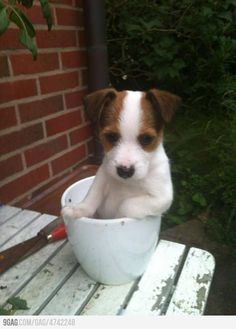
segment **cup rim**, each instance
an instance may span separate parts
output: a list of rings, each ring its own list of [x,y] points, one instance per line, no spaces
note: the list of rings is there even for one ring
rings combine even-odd
[[[73,221],[79,221],[87,223],[85,224],[89,224],[94,225],[92,224],[105,225],[120,224],[122,225],[126,223],[124,222],[130,222],[141,221],[149,219],[157,219],[157,218],[161,219],[161,216],[148,216],[146,217],[141,219],[135,218],[126,217],[106,219],[96,218],[84,217],[73,219]],[[69,191],[82,182],[86,182],[88,180],[94,179],[95,175],[94,175],[82,179],[70,185],[63,193],[61,197],[61,207],[64,207],[66,203],[65,202],[66,196],[69,192]]]
[[[63,207],[67,204],[65,202],[66,196],[72,188],[82,182],[84,182],[88,180],[90,180],[96,176],[94,175],[92,176],[90,176],[79,180],[75,182],[66,188],[66,189],[63,193],[61,197],[61,207]]]

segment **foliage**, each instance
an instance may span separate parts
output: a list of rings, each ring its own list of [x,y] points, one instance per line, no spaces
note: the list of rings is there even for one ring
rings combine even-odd
[[[228,70],[235,61],[236,42],[234,38],[236,19],[236,0],[230,0],[201,0],[197,1],[183,0],[141,0],[123,1],[107,0],[107,28],[110,63],[110,70],[116,82],[123,78],[128,79],[144,79],[178,91],[194,98],[208,96],[214,86],[212,83]]]
[[[166,146],[169,152],[169,155],[172,160],[172,170],[176,195],[172,210],[167,216],[167,222],[172,223],[178,223],[193,217],[198,216],[206,225],[209,235],[221,242],[229,244],[236,247],[236,131],[236,75],[231,75],[221,85],[223,95],[219,104],[214,106],[215,111],[210,113],[203,111],[201,107],[195,107],[191,108],[189,104],[186,107],[177,117],[168,130],[166,136]]]
[[[16,310],[25,310],[29,309],[27,305],[27,301],[19,297],[12,297],[7,300],[8,306],[10,305],[10,307],[0,307],[0,315],[12,315],[14,314]]]
[[[175,92],[183,97],[183,105],[181,110],[176,116],[172,124],[166,129],[165,140],[166,149],[171,161],[175,193],[174,203],[163,224],[167,226],[180,223],[191,218],[198,217],[205,223],[209,233],[217,240],[236,246],[236,71],[236,38],[236,0],[201,0],[197,1],[189,0],[140,0],[124,1],[107,0],[107,30],[111,80],[114,86],[118,88],[144,89],[155,86]]]
[[[30,9],[34,4],[34,0],[0,0],[0,37],[7,30],[11,22],[15,24],[19,29],[19,41],[31,52],[34,59],[38,58],[37,57],[37,48],[34,42],[34,38],[36,34],[34,27],[30,21],[25,14],[23,8]],[[44,18],[46,19],[48,30],[51,30],[52,24],[52,18],[51,11],[48,0],[39,0]]]

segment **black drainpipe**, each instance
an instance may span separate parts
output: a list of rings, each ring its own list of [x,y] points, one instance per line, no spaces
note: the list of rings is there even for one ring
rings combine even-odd
[[[88,63],[88,92],[90,93],[99,89],[105,88],[109,86],[108,59],[106,40],[105,12],[105,0],[84,0],[83,3],[85,22],[85,29],[87,45]],[[94,128],[94,157],[93,161],[98,164],[100,164],[102,160],[103,154],[102,148]]]

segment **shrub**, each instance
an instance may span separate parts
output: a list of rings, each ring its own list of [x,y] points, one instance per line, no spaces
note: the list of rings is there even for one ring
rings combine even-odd
[[[235,38],[236,22],[236,0],[201,0],[197,1],[181,0],[141,0],[123,1],[107,0],[107,27],[111,82],[118,88],[145,89],[151,86],[156,86],[161,89],[169,89],[183,97],[183,106],[172,124],[166,131],[165,141],[167,152],[171,159],[172,168],[175,191],[175,200],[171,210],[167,215],[163,225],[172,225],[197,216],[202,219],[215,238],[230,244],[236,245],[236,112],[236,56],[236,42]]]

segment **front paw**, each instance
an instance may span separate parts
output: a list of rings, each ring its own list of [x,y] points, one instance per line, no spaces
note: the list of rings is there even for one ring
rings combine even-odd
[[[61,212],[61,216],[65,219],[75,219],[76,217],[76,215],[75,210],[73,206],[66,206],[62,208]]]
[[[82,203],[78,205],[68,205],[62,208],[61,213],[62,217],[65,219],[77,219],[83,217],[91,217],[92,215],[91,211],[89,209],[85,204]]]

